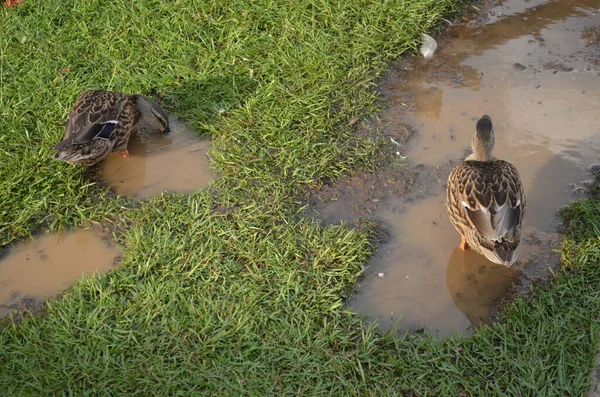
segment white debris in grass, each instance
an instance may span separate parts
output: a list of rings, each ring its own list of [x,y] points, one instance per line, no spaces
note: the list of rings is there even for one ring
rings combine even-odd
[[[426,59],[428,59],[432,58],[437,48],[437,43],[435,39],[429,35],[425,34],[422,34],[422,42],[421,46],[419,50],[420,54]]]

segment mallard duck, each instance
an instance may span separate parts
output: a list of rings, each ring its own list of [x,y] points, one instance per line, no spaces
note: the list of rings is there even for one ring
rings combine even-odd
[[[137,123],[143,118],[162,132],[168,132],[168,114],[160,106],[141,95],[129,95],[121,93],[96,90],[89,90],[79,95],[68,117],[63,140],[55,148],[56,152],[52,158],[76,165],[92,165],[102,160],[113,152],[121,152],[125,158],[129,155],[127,148],[129,138]]]
[[[521,229],[526,203],[525,196],[519,173],[511,163],[493,158],[492,153],[494,145],[494,132],[491,118],[485,114],[477,121],[476,130],[471,142],[473,153],[460,163],[454,167],[448,178],[447,189],[447,209],[452,223],[461,236],[460,248],[464,250],[469,246],[475,251],[483,255],[494,263],[510,266],[517,260],[517,248],[520,242]]]

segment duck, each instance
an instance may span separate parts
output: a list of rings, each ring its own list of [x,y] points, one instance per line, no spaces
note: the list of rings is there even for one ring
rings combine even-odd
[[[162,133],[169,133],[168,113],[157,104],[143,95],[133,95],[116,92],[97,90],[89,90],[81,93],[76,100],[68,117],[62,141],[56,145],[53,158],[74,165],[81,165],[90,166],[96,164],[114,152],[121,152],[124,157],[129,157],[127,147],[130,136],[135,132],[135,127],[142,118]]]
[[[460,248],[464,251],[469,247],[494,263],[511,267],[518,259],[517,249],[521,238],[521,231],[526,205],[526,199],[520,175],[516,167],[508,161],[497,159],[492,155],[495,138],[491,116],[484,115],[476,122],[476,130],[471,141],[473,153],[455,166],[449,175],[446,190],[446,204],[451,223],[461,236]]]

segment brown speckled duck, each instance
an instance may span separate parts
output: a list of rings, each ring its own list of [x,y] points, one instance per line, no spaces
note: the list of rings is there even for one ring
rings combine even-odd
[[[121,93],[96,90],[89,90],[79,95],[68,118],[63,140],[56,146],[53,158],[77,165],[92,165],[102,160],[114,152],[122,152],[126,158],[129,154],[127,148],[129,138],[137,123],[143,118],[148,121],[163,133],[168,132],[168,114],[160,106],[141,95],[129,95]]]
[[[455,167],[449,175],[447,186],[447,209],[452,223],[462,238],[460,246],[463,250],[468,246],[494,263],[510,266],[517,260],[517,248],[520,242],[521,230],[526,203],[525,196],[519,173],[511,163],[493,158],[492,153],[494,145],[494,132],[491,118],[485,114],[477,121],[476,130],[471,142],[473,153]]]

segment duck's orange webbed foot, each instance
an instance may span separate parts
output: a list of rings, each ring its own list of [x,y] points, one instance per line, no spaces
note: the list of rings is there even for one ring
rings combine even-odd
[[[125,150],[120,153],[124,156],[122,157],[126,158],[129,157],[129,152],[126,148]]]
[[[464,236],[461,236],[461,242],[459,246],[463,251],[467,249],[468,245],[467,246],[467,242]]]

